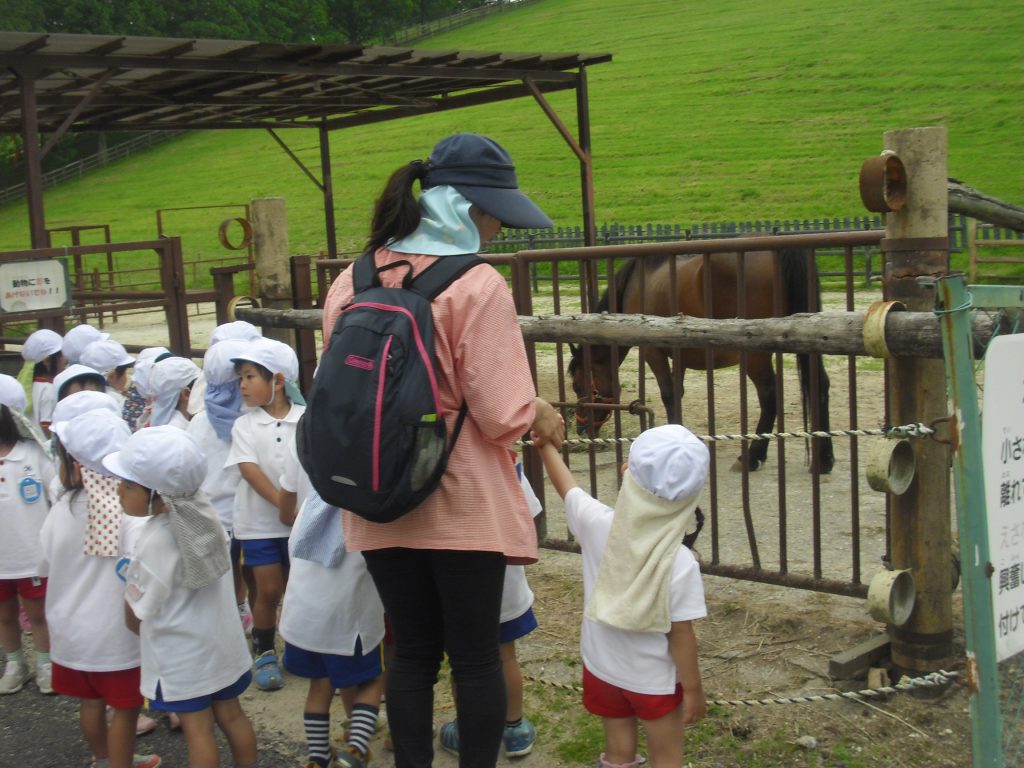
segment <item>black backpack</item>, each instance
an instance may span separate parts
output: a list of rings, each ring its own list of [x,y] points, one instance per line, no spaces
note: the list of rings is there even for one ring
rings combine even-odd
[[[299,459],[314,488],[325,501],[374,522],[391,522],[418,506],[438,486],[466,414],[466,404],[461,407],[449,446],[446,425],[439,401],[431,301],[467,270],[484,262],[475,255],[442,256],[413,279],[411,263],[402,259],[378,270],[372,253],[365,253],[352,265],[354,297],[339,316],[307,397],[307,408],[298,425],[296,436]],[[403,267],[409,270],[400,288],[383,287],[379,272]]]

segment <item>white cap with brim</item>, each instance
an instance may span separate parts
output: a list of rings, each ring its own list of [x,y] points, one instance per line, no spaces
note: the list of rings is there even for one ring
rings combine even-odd
[[[53,411],[51,431],[56,432],[61,423],[70,421],[80,415],[95,410],[103,410],[120,417],[121,410],[117,402],[105,392],[83,390],[72,394],[57,402]]]
[[[27,337],[21,351],[22,358],[30,362],[38,363],[55,354],[61,352],[62,346],[62,337],[54,331],[49,329],[41,329],[34,332]]]
[[[128,354],[123,345],[111,338],[91,343],[83,351],[80,358],[80,363],[105,374],[121,366],[131,366],[135,364],[135,359]]]
[[[94,342],[107,339],[111,335],[86,324],[80,324],[67,331],[63,337],[61,351],[70,364],[78,363],[82,353],[88,345]]]
[[[426,173],[421,185],[424,190],[437,186],[446,185],[452,186],[464,197],[488,214],[498,219],[507,228],[552,228],[554,222],[528,197],[519,189],[515,168],[508,152],[492,139],[473,133],[459,133],[442,139],[434,148],[426,165]]]
[[[107,455],[101,463],[108,473],[158,492],[177,494],[192,494],[197,491],[205,478],[207,470],[206,458],[195,439],[185,431],[172,426],[159,426],[143,429],[131,435],[119,451]]]
[[[273,374],[282,373],[286,381],[295,381],[298,376],[298,362],[297,357],[293,349],[285,343],[269,338],[262,337],[250,342],[242,353],[231,358],[233,363],[240,363],[249,362],[257,364],[265,368]]]
[[[237,338],[229,338],[213,344],[204,355],[203,364],[203,373],[208,384],[217,385],[223,385],[238,379],[234,364],[235,359],[245,354],[250,346],[250,342]]]
[[[88,377],[95,378],[101,385],[106,386],[106,380],[103,374],[92,368],[81,364],[72,364],[55,376],[53,383],[57,393],[58,399],[60,399],[63,389],[71,382],[79,378]]]
[[[216,326],[211,334],[210,341],[211,346],[223,341],[231,339],[250,341],[260,338],[262,335],[259,329],[251,323],[245,321],[237,320]]]
[[[636,483],[652,494],[668,501],[676,501],[696,496],[702,489],[708,474],[709,464],[709,452],[707,446],[689,430],[680,425],[668,424],[644,431],[634,441],[630,447],[628,462],[628,469]]]
[[[27,400],[25,389],[17,379],[6,374],[0,374],[0,404],[23,413],[27,405]]]
[[[110,474],[103,466],[102,462],[105,456],[121,449],[132,433],[125,421],[118,415],[104,409],[95,409],[79,414],[70,420],[53,424],[53,430],[68,453],[76,460],[90,470],[104,474]]]

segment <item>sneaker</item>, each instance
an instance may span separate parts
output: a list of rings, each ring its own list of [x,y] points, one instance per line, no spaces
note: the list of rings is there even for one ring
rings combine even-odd
[[[256,686],[261,690],[270,691],[280,689],[283,685],[283,680],[278,663],[278,659],[274,651],[266,651],[256,658],[254,676]]]
[[[240,617],[244,633],[247,637],[251,637],[254,624],[254,619],[249,604],[246,602],[239,606],[238,607]]]
[[[157,728],[158,724],[156,720],[144,714],[140,713],[137,718],[136,729],[136,736],[142,736],[152,732]]]
[[[162,760],[157,754],[145,755],[134,754],[133,757],[133,768],[158,768],[162,764]]]
[[[360,753],[357,749],[351,746],[346,746],[335,756],[335,760],[332,764],[332,768],[367,768],[369,760],[369,753],[365,754]]]
[[[447,751],[455,755],[459,755],[459,734],[457,721],[452,720],[441,725],[439,733],[439,741],[441,746]]]
[[[55,694],[52,685],[52,662],[45,662],[37,665],[36,676],[36,681],[39,692],[45,695],[50,695]]]
[[[518,726],[504,726],[503,741],[507,757],[521,757],[530,753],[536,740],[537,733],[534,725],[524,717]]]
[[[0,679],[0,695],[4,695],[17,693],[23,688],[25,683],[32,678],[32,673],[30,668],[25,662],[17,663],[7,662],[3,676]]]

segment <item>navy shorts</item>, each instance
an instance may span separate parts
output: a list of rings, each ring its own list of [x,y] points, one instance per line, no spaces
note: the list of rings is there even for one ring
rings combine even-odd
[[[258,539],[248,539],[240,541],[242,553],[242,565],[255,567],[265,565],[280,564],[285,568],[289,567],[290,562],[288,552],[288,537],[282,538]]]
[[[500,643],[504,644],[512,642],[526,636],[539,626],[531,607],[526,612],[517,618],[511,620],[500,624]]]
[[[232,564],[240,563],[242,554],[241,542],[231,534],[230,539],[229,551]]]
[[[348,656],[321,653],[305,650],[286,642],[282,661],[286,670],[295,676],[310,679],[328,678],[334,688],[346,688],[368,682],[381,675],[384,671],[383,656],[384,647],[382,643],[372,649],[367,654],[362,654],[361,640],[357,640],[354,655]]]
[[[252,680],[252,670],[247,670],[236,682],[218,691],[208,695],[189,699],[168,702],[163,699],[159,682],[156,691],[156,698],[149,701],[149,708],[156,711],[183,713],[199,712],[212,706],[213,702],[237,698],[248,688]]]

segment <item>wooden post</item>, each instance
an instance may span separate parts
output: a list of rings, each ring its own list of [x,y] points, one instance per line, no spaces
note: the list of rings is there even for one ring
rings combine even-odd
[[[263,198],[253,200],[251,210],[253,229],[254,258],[259,297],[264,307],[276,309],[292,309],[292,284],[286,211],[284,198]],[[294,347],[293,333],[285,329],[271,329],[264,335],[277,339]]]
[[[911,570],[916,584],[916,605],[910,620],[902,627],[890,626],[893,665],[899,670],[917,674],[947,667],[953,662],[950,490],[950,453],[946,445],[927,439],[913,441],[916,458],[916,478],[906,493],[891,498],[891,538],[892,568]],[[883,286],[885,299],[900,301],[911,311],[931,311],[935,304],[934,288],[918,284],[919,276],[939,276],[948,273],[947,129],[936,127],[887,132],[884,138],[885,149],[897,153],[907,171],[907,199],[902,210],[886,214],[886,236],[881,245],[886,257]],[[896,357],[889,361],[889,422],[895,424],[930,421],[947,415],[947,399],[943,361]]]

